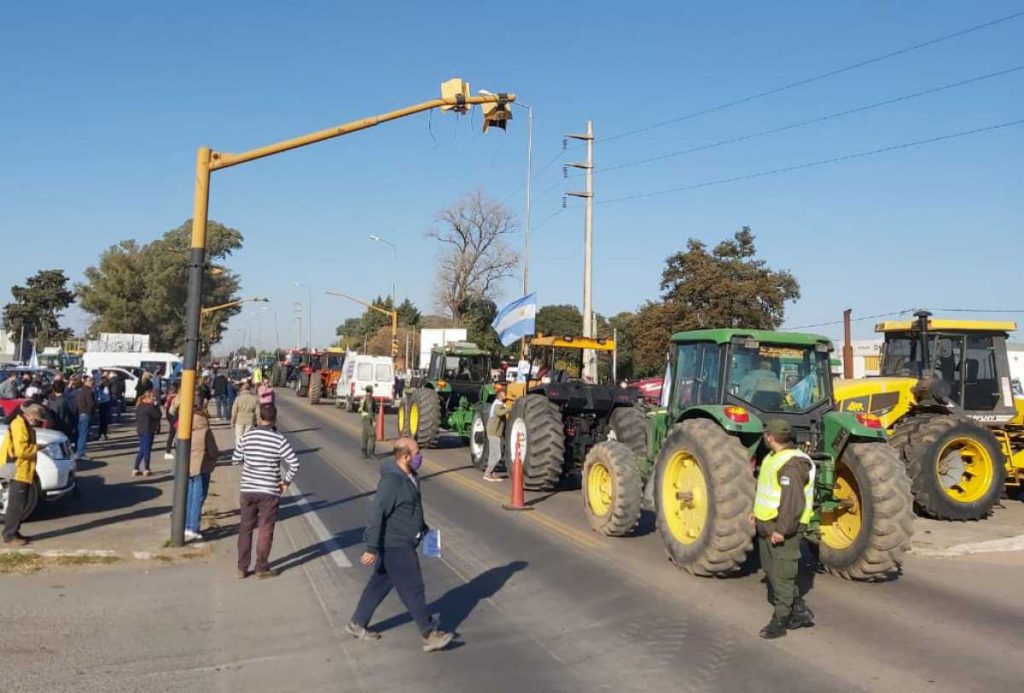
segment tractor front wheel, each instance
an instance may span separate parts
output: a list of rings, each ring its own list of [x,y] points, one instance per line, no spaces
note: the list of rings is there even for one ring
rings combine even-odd
[[[898,570],[904,555],[910,548],[913,529],[913,503],[910,480],[895,449],[881,441],[849,444],[837,462],[833,495],[839,505],[833,510],[821,513],[820,559],[829,572],[847,579],[875,581],[884,579]]]
[[[891,443],[901,446],[917,510],[926,516],[942,520],[977,520],[987,516],[1003,492],[1006,473],[1004,454],[998,441],[990,431],[966,418],[949,415],[935,415],[910,421],[897,427]]]
[[[643,484],[634,451],[622,442],[607,441],[596,445],[588,453],[582,472],[582,486],[585,512],[589,523],[594,530],[607,536],[623,536],[630,533],[639,524],[643,501]]]
[[[543,395],[529,394],[516,400],[508,419],[507,436],[508,465],[512,465],[517,445],[520,449],[525,489],[533,491],[550,491],[556,488],[562,475],[565,455],[565,435],[560,408]]]
[[[645,414],[636,406],[624,406],[613,409],[609,418],[609,425],[610,431],[608,439],[616,441],[625,445],[636,455],[647,455],[648,439],[648,423]]]
[[[309,402],[313,405],[319,404],[323,395],[323,382],[319,372],[313,372],[310,377],[309,386]]]
[[[398,435],[401,437],[409,437],[410,435],[408,425],[409,418],[408,415],[408,397],[403,399],[397,408],[397,425]]]
[[[477,469],[484,470],[488,462],[490,441],[486,431],[486,417],[488,406],[479,402],[475,407],[469,434],[469,444],[472,463]]]
[[[675,426],[665,440],[656,462],[655,487],[657,506],[657,527],[670,558],[679,568],[699,576],[722,576],[738,571],[752,548],[754,529],[748,518],[753,510],[755,486],[746,449],[739,440],[710,419],[690,419]]]
[[[435,447],[440,434],[441,418],[441,400],[437,392],[428,388],[419,388],[412,393],[408,409],[408,428],[409,436],[414,438],[421,447]]]

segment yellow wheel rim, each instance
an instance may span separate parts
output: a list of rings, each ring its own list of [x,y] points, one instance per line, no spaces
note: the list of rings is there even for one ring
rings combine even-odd
[[[411,403],[409,411],[409,428],[411,435],[415,435],[418,431],[419,413],[419,408],[417,403]]]
[[[405,407],[399,407],[397,414],[398,431],[400,435],[405,435],[405,421],[406,417],[405,412]]]
[[[685,544],[692,544],[700,538],[704,531],[708,515],[708,487],[705,476],[696,458],[686,451],[679,451],[673,455],[667,463],[662,482],[662,491],[661,506],[669,530],[675,539]]]
[[[994,463],[986,447],[974,438],[957,438],[947,444],[939,454],[936,470],[940,483],[949,497],[958,502],[971,503],[984,497],[990,489],[995,475]]]
[[[852,545],[859,535],[862,527],[862,508],[859,488],[852,470],[841,463],[836,471],[836,479],[833,490],[834,499],[840,504],[834,510],[821,513],[821,524],[822,541],[829,547],[839,550],[847,548]]]
[[[588,504],[592,512],[598,516],[606,516],[610,511],[612,506],[614,491],[612,476],[608,468],[603,463],[597,462],[590,467],[586,484]]]

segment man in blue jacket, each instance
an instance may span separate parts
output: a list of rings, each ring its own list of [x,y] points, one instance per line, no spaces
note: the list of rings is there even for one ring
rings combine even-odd
[[[353,638],[379,640],[380,634],[366,629],[375,610],[394,587],[419,629],[423,642],[423,651],[430,652],[443,649],[451,642],[454,634],[434,628],[425,601],[425,590],[417,552],[417,548],[428,528],[425,524],[417,473],[423,461],[418,444],[410,438],[399,438],[394,445],[394,461],[389,460],[382,464],[380,478],[364,536],[366,548],[360,560],[362,565],[375,567],[346,630]]]

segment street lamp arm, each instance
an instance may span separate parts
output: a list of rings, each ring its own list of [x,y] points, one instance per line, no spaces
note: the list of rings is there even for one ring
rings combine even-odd
[[[386,309],[341,292],[335,291],[325,291],[326,294],[339,297],[345,298],[362,305],[370,309],[383,314],[395,320],[397,319],[397,310],[393,310]]]
[[[257,297],[248,297],[229,302],[222,304],[201,308],[201,314],[204,315],[223,309],[236,306],[248,302],[269,302],[269,299]]]
[[[459,98],[438,98],[378,115],[354,121],[236,154],[226,152],[214,151],[210,154],[209,169],[216,170],[244,163],[373,127],[379,124],[443,106],[454,106],[503,102],[510,103],[515,101],[515,94],[492,94],[470,95]]]

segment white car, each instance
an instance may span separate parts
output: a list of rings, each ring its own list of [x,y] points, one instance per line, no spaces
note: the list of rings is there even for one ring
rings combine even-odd
[[[35,431],[39,451],[37,456],[36,477],[26,507],[26,518],[33,512],[41,498],[50,501],[57,500],[74,489],[77,469],[68,438],[61,432],[37,427]],[[9,479],[15,475],[15,466],[12,462],[0,466],[0,518],[5,517],[7,508]],[[6,435],[8,425],[0,422],[0,436]]]

